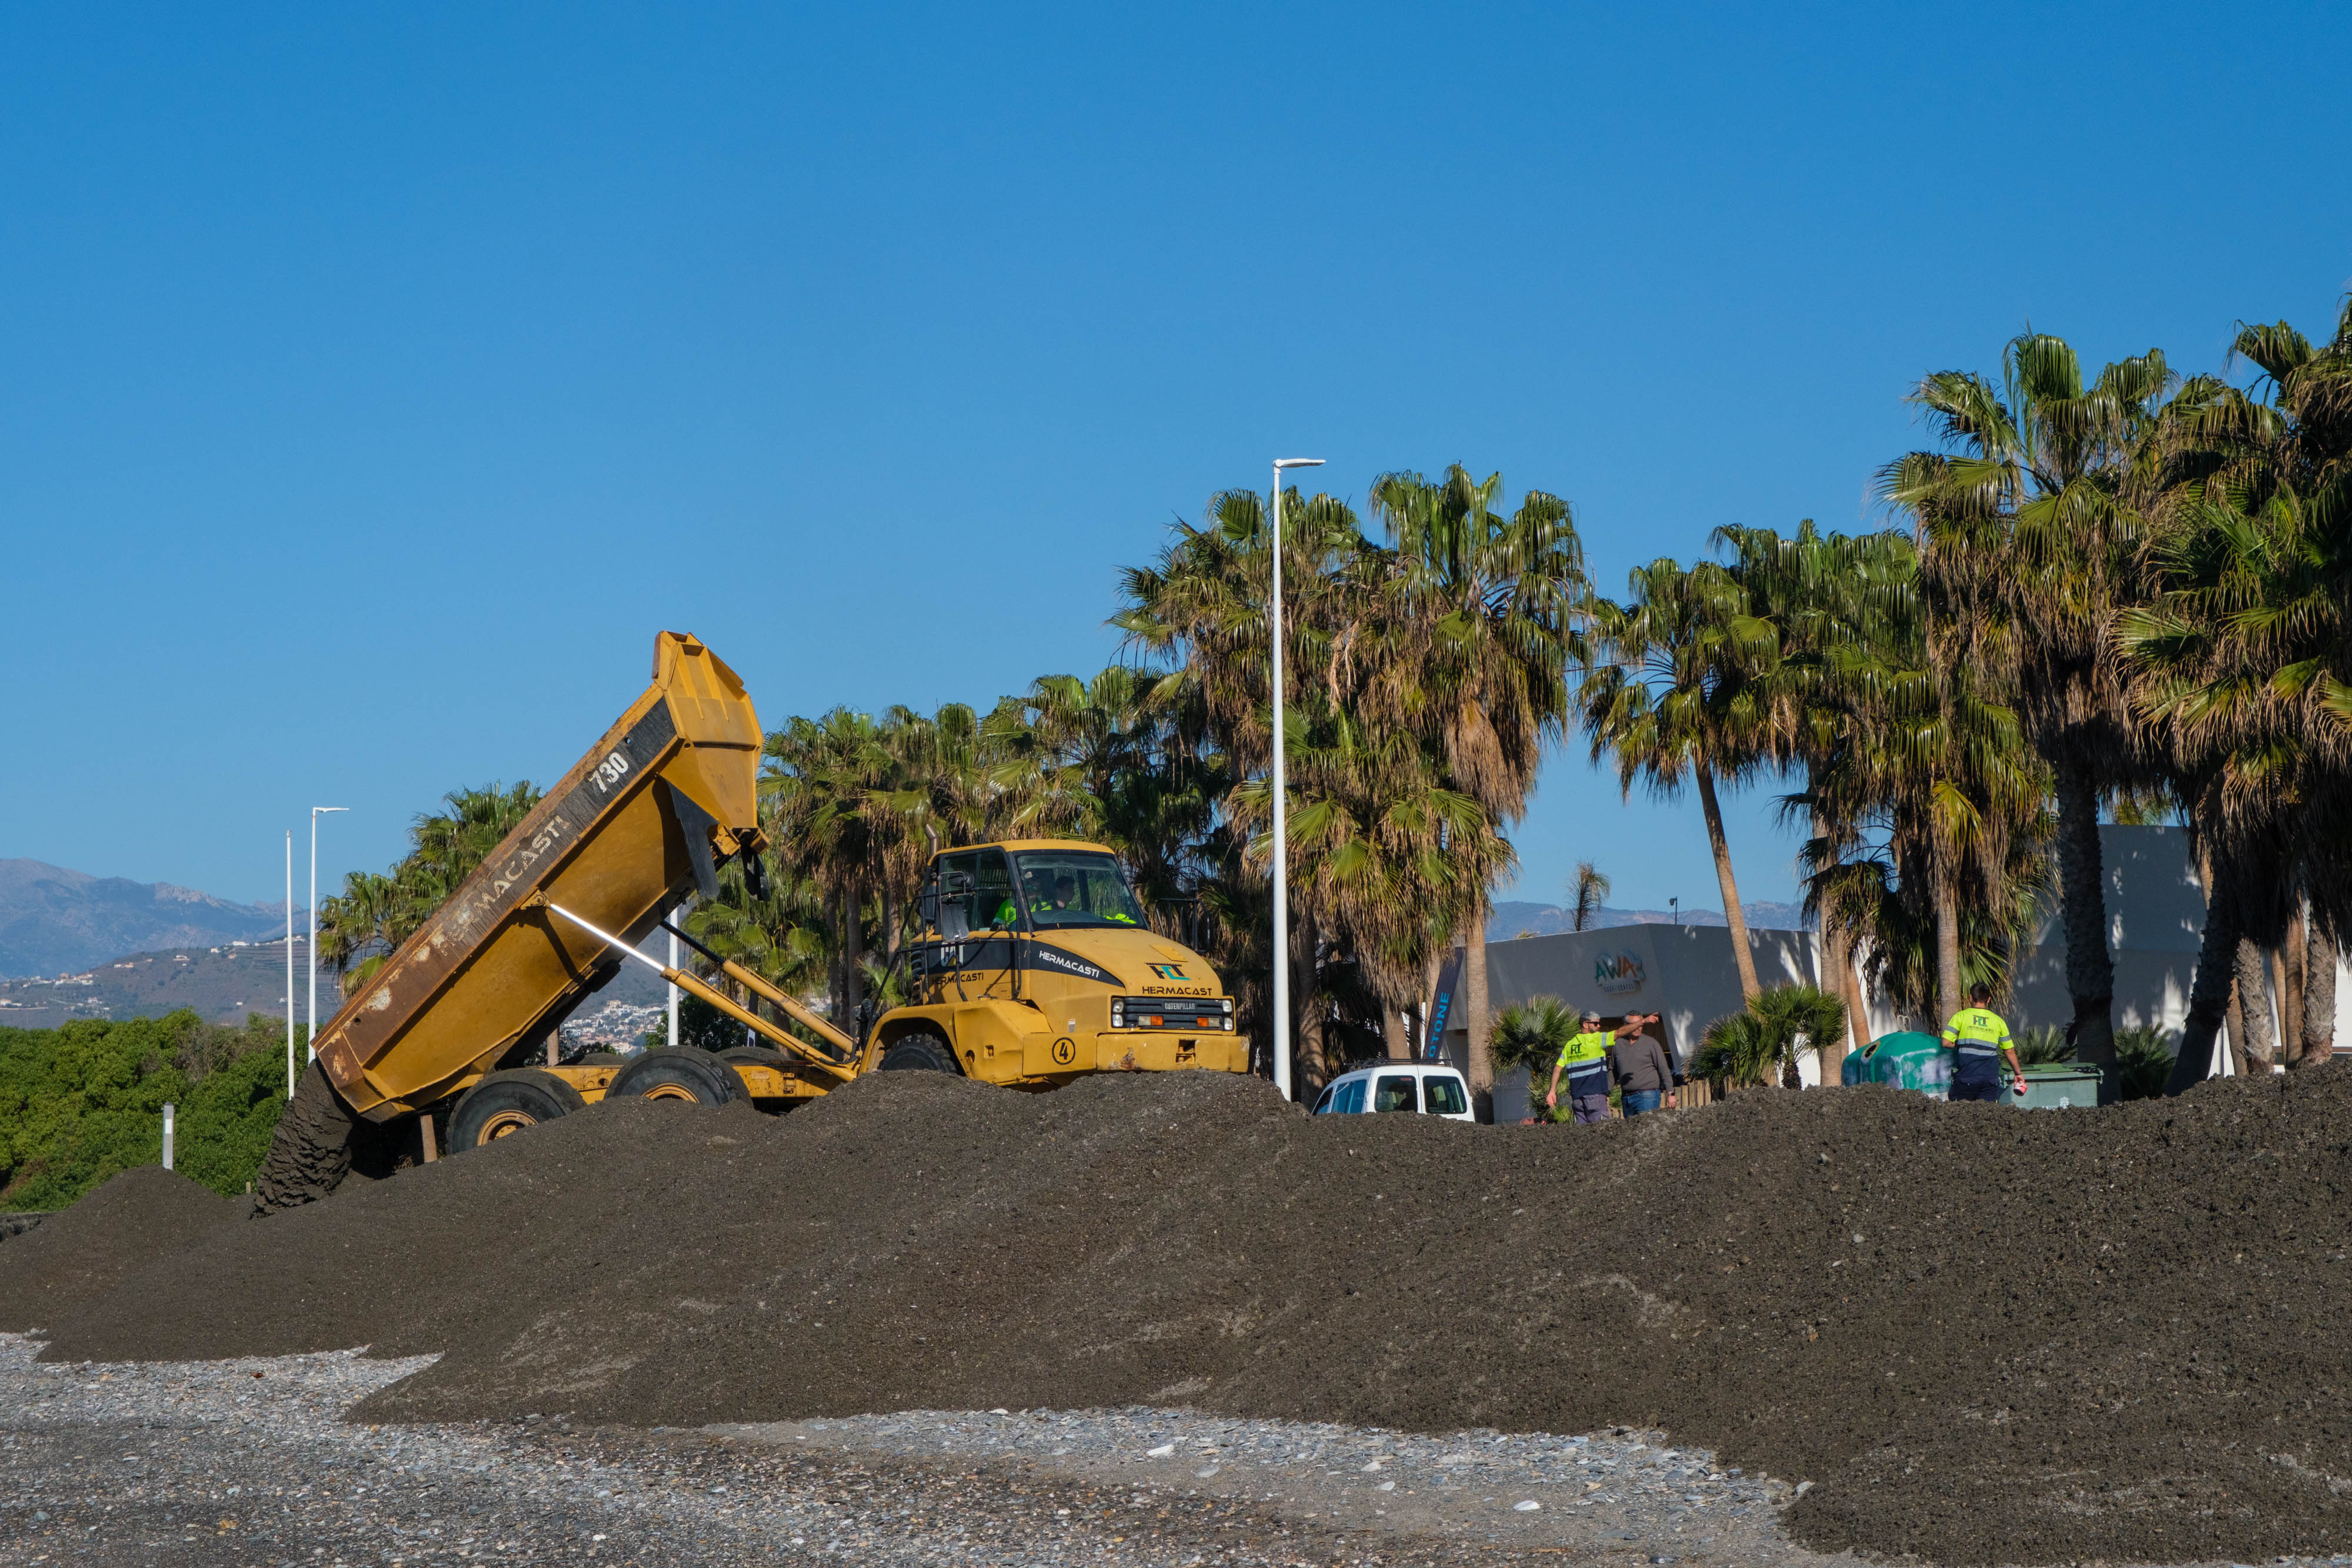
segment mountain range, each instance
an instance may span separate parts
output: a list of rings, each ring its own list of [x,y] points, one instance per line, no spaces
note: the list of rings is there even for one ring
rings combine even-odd
[[[104,878],[29,859],[0,859],[0,978],[80,973],[121,956],[190,946],[201,949],[284,936],[286,906],[237,904],[169,883],[142,883],[122,878]],[[306,916],[296,911],[298,930]]]
[[[1503,902],[1494,905],[1486,929],[1489,942],[1506,941],[1523,936],[1544,936],[1573,931],[1573,913],[1559,906],[1525,902]],[[1671,923],[1719,927],[1727,924],[1722,913],[1711,909],[1649,910],[1601,907],[1592,919],[1591,928]],[[1750,929],[1810,929],[1811,922],[1805,918],[1801,903],[1744,902],[1741,908]]]
[[[283,968],[284,905],[238,904],[176,885],[100,877],[29,859],[0,860],[0,979],[75,977],[97,972],[98,988],[73,993],[99,1015],[129,1016],[170,1005],[194,1005],[209,1016],[234,1017],[246,1002],[261,1010],[281,1011],[282,973],[274,984],[261,972],[271,962]],[[1570,931],[1573,915],[1559,905],[1513,901],[1496,904],[1487,927],[1490,942]],[[1601,927],[1670,922],[1721,926],[1725,917],[1711,909],[1653,910],[1602,907],[1593,924]],[[1801,904],[1759,902],[1743,905],[1751,928],[1803,929],[1806,925]],[[35,1011],[66,1013],[66,993],[41,993],[42,1008],[28,990],[20,998]],[[653,986],[618,984],[614,995],[657,991]],[[142,960],[134,969],[116,967],[128,957]],[[269,942],[268,958],[248,948]],[[296,910],[298,939],[306,915]]]

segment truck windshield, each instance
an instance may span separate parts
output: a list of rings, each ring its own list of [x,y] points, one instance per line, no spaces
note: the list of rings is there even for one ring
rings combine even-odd
[[[1144,925],[1143,914],[1128,887],[1115,856],[1102,853],[1073,852],[1028,852],[1017,855],[1022,888],[1034,928],[1111,925],[1139,928]]]

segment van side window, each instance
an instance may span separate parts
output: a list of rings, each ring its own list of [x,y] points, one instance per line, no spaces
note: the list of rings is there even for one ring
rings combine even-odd
[[[1441,1115],[1456,1115],[1467,1111],[1467,1101],[1464,1086],[1459,1079],[1449,1075],[1433,1075],[1423,1080],[1427,1113]]]
[[[1415,1089],[1415,1078],[1410,1075],[1384,1076],[1379,1079],[1372,1109],[1376,1113],[1398,1112],[1415,1113],[1419,1109]]]
[[[1314,1106],[1312,1114],[1325,1114],[1332,1103],[1336,1091],[1336,1086],[1327,1086]]]
[[[1341,1113],[1360,1113],[1363,1110],[1367,1083],[1365,1080],[1356,1079],[1345,1085],[1341,1092],[1337,1111]]]

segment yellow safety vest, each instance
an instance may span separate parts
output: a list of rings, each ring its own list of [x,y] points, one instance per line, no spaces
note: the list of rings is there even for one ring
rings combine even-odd
[[[1614,1038],[1610,1032],[1591,1031],[1578,1033],[1570,1039],[1559,1056],[1559,1064],[1564,1071],[1572,1093],[1605,1093],[1607,1082],[1605,1074],[1607,1051]]]
[[[1995,1058],[2012,1043],[2006,1021],[1988,1009],[1964,1008],[1953,1015],[1942,1031],[1942,1041],[1964,1058]]]

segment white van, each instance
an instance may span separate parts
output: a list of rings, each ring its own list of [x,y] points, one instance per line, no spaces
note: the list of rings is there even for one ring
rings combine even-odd
[[[1464,1080],[1452,1067],[1435,1063],[1384,1062],[1344,1073],[1328,1085],[1314,1107],[1314,1114],[1365,1113],[1396,1112],[1413,1113],[1467,1122],[1475,1121]]]

